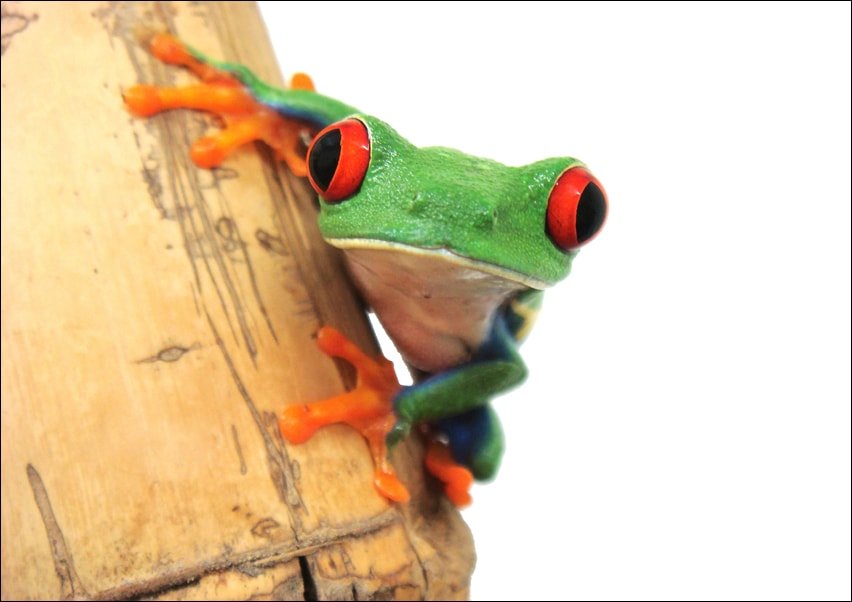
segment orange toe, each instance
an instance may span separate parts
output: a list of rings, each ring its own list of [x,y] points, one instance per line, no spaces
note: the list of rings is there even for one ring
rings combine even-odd
[[[309,422],[310,410],[306,405],[295,405],[285,408],[281,416],[278,421],[279,430],[282,436],[287,440],[296,444],[303,443],[309,440],[313,435],[317,428]]]
[[[428,446],[425,458],[425,463],[427,470],[444,484],[445,495],[458,507],[468,506],[472,501],[469,491],[474,479],[471,471],[454,460],[448,446],[437,440],[432,440]]]
[[[149,43],[149,48],[151,52],[155,57],[164,62],[170,64],[182,65],[191,60],[191,56],[184,45],[172,35],[164,33],[160,33],[152,37]]]
[[[458,508],[464,508],[468,506],[472,503],[472,497],[467,489],[468,488],[459,489],[447,484],[444,489],[446,497]]]
[[[138,116],[147,117],[155,114],[163,110],[163,106],[159,94],[158,88],[148,85],[135,85],[124,92],[123,98],[128,109],[134,114]]]
[[[406,488],[397,477],[393,474],[377,472],[374,481],[374,485],[380,493],[390,500],[402,503],[407,503],[410,498],[410,494]]]
[[[292,76],[290,85],[291,89],[297,89],[315,91],[315,87],[311,77],[307,73],[298,72]]]
[[[194,163],[200,167],[208,169],[219,166],[223,162],[227,155],[227,150],[220,145],[217,136],[205,136],[195,141],[190,150],[190,155]]]

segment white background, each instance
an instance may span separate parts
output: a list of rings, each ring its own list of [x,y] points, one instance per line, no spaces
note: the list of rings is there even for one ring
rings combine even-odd
[[[547,293],[542,317],[523,350],[531,371],[528,383],[494,403],[504,422],[509,447],[496,482],[475,488],[475,505],[464,513],[477,541],[478,561],[472,588],[473,599],[850,599],[850,4],[634,4],[316,5],[289,3],[260,3],[284,72],[309,71],[321,91],[382,118],[417,145],[445,145],[517,165],[550,156],[573,155],[584,160],[603,183],[612,204],[604,233],[578,256],[572,276]]]

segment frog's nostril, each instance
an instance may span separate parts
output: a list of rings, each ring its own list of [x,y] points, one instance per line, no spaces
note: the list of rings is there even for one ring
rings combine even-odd
[[[576,225],[577,237],[579,244],[582,244],[594,236],[602,226],[606,213],[606,202],[604,193],[596,183],[593,181],[587,184],[580,198],[577,210]]]

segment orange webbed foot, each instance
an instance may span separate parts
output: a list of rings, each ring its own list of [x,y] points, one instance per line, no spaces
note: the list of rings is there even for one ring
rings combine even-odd
[[[407,502],[410,496],[407,490],[396,475],[387,457],[386,437],[396,420],[393,408],[393,398],[401,387],[396,378],[392,363],[384,358],[372,359],[338,331],[330,327],[322,327],[318,333],[317,344],[326,355],[343,358],[355,367],[357,374],[357,385],[353,390],[338,396],[315,402],[291,406],[285,409],[279,420],[279,429],[283,437],[293,443],[301,443],[310,439],[318,428],[330,424],[345,423],[358,430],[367,440],[375,467],[374,484],[381,494],[394,501]]]
[[[185,108],[207,111],[219,117],[226,125],[222,131],[204,137],[192,145],[191,157],[199,167],[210,168],[218,166],[236,149],[255,140],[263,141],[273,149],[279,159],[284,161],[296,176],[305,176],[307,172],[303,139],[306,132],[313,136],[316,128],[302,120],[285,117],[260,101],[231,74],[204,63],[194,57],[187,47],[174,37],[167,34],[157,34],[150,39],[149,48],[154,56],[165,63],[184,66],[205,83],[173,88],[140,85],[134,86],[125,91],[124,100],[129,111],[138,116],[149,117],[165,110]],[[309,76],[298,73],[293,79],[292,88],[313,90],[313,84]]]
[[[472,472],[467,468],[455,461],[448,446],[435,438],[428,445],[425,458],[425,463],[427,470],[444,484],[444,492],[457,508],[466,507],[472,503],[472,498],[469,491],[474,479]]]

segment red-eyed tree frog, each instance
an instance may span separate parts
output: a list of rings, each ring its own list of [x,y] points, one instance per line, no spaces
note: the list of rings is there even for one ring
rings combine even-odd
[[[413,386],[400,386],[389,361],[368,357],[336,330],[325,326],[318,334],[318,344],[326,354],[346,359],[358,369],[358,385],[354,390],[334,398],[286,407],[279,420],[281,436],[294,443],[307,441],[319,427],[333,423],[348,423],[366,436],[375,465],[375,486],[388,499],[403,502],[410,496],[387,459],[387,450],[419,424],[427,435],[426,468],[443,482],[447,496],[459,506],[469,504],[472,479],[489,479],[496,473],[503,451],[503,434],[489,400],[524,380],[527,371],[516,349],[533,322],[545,289],[567,275],[578,248],[599,233],[607,213],[607,198],[601,185],[582,163],[572,158],[554,158],[515,168],[446,148],[416,148],[383,121],[315,92],[308,77],[296,76],[290,89],[270,87],[241,65],[215,61],[165,34],[153,37],[150,50],[162,61],[190,68],[204,83],[180,88],[131,87],[123,96],[130,111],[145,117],[167,109],[190,108],[214,112],[226,122],[224,130],[195,142],[192,159],[203,168],[219,165],[234,148],[255,140],[266,141],[295,174],[307,177],[320,198],[319,227],[328,243],[343,250],[355,283],[418,378]],[[316,133],[305,155],[300,137],[307,127]]]

